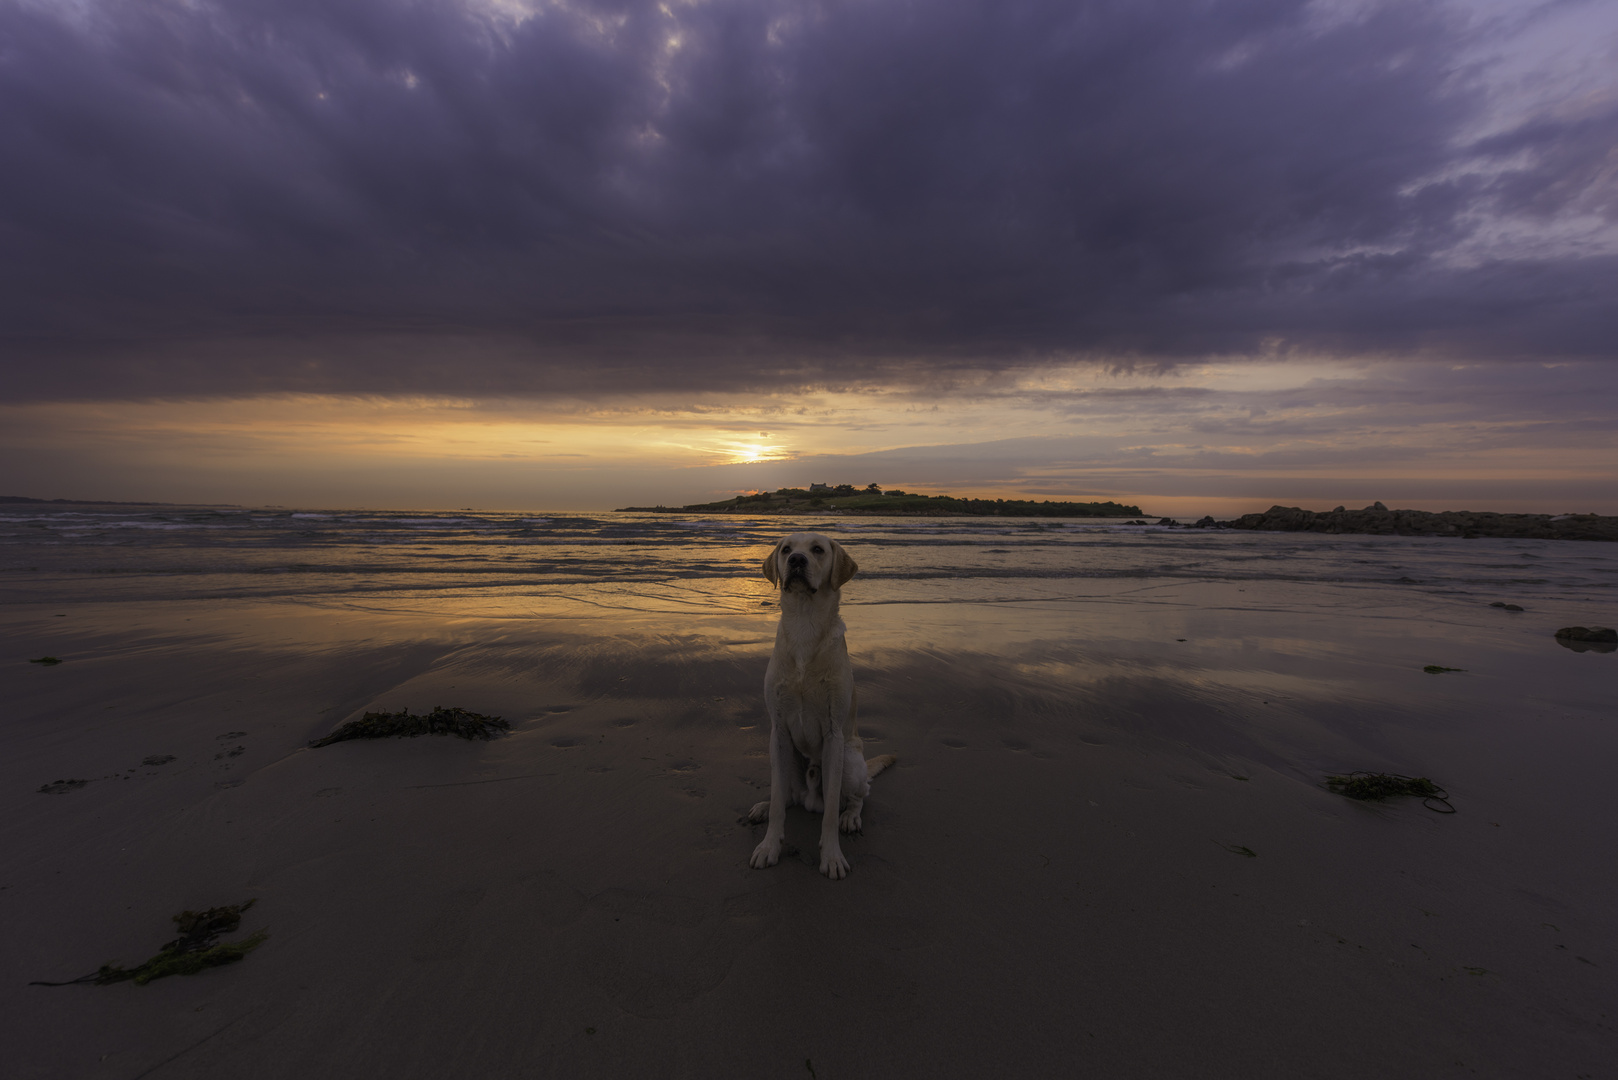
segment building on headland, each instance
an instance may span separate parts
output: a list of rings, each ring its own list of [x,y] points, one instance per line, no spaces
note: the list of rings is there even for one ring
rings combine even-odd
[[[832,485],[821,483],[811,483],[809,490],[811,493],[828,492],[832,490]]]

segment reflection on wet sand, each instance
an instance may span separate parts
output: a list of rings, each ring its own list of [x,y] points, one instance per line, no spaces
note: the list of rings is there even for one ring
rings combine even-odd
[[[1321,584],[1102,585],[1082,599],[912,604],[854,581],[845,609],[867,743],[901,758],[846,846],[852,877],[832,884],[816,873],[816,818],[790,813],[787,840],[799,853],[769,875],[747,869],[756,830],[736,821],[768,785],[760,685],[774,627],[766,586],[741,578],[691,604],[678,588],[529,595],[75,605],[65,612],[13,607],[0,625],[13,654],[62,656],[59,667],[13,665],[4,775],[6,902],[37,933],[13,944],[9,968],[39,979],[69,977],[119,954],[177,907],[255,896],[274,936],[245,963],[144,996],[0,991],[30,1062],[62,1062],[89,1076],[104,1052],[138,1072],[223,1029],[169,1069],[177,1075],[498,1075],[517,1059],[549,1075],[789,1073],[810,1055],[823,1076],[1053,1074],[1080,1059],[1105,1076],[1194,1076],[1211,1059],[1248,1071],[1308,1072],[1329,1044],[1346,1074],[1396,1059],[1439,1073],[1461,1060],[1521,1074],[1587,1070],[1616,1049],[1600,1015],[1616,885],[1610,862],[1586,857],[1618,840],[1599,796],[1612,743],[1609,657],[1575,654],[1461,601],[1382,598]],[[431,737],[304,747],[363,712],[441,706],[505,717],[514,733],[487,743]],[[1447,788],[1459,813],[1441,820],[1415,806],[1355,803],[1325,790],[1324,776],[1358,768],[1430,776]],[[63,776],[88,782],[59,796],[34,792]],[[1440,680],[1421,673],[1426,662],[1468,669]]]

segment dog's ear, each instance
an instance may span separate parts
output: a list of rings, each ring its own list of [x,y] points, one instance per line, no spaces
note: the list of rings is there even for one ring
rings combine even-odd
[[[835,541],[831,541],[833,555],[832,584],[834,588],[840,588],[858,572],[858,565],[842,546]]]
[[[772,545],[762,564],[763,576],[773,585],[779,587],[780,581],[778,574],[777,555],[779,547],[779,542]]]

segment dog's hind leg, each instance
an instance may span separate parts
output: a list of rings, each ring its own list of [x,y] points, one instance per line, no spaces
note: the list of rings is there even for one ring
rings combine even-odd
[[[857,749],[851,749],[845,767],[842,808],[839,820],[839,829],[845,833],[861,832],[863,803],[870,793],[870,779],[896,763],[898,758],[894,755],[882,755],[869,759],[861,759]]]
[[[844,833],[855,833],[861,830],[863,804],[870,791],[868,768],[859,746],[851,745],[845,752],[840,804],[839,830]]]
[[[787,807],[802,806],[812,811],[818,811],[821,807],[818,784],[818,767],[793,747],[789,751],[791,758],[787,771],[789,782],[785,803]],[[770,804],[767,799],[754,804],[747,816],[749,823],[757,824],[767,820]],[[772,793],[774,788],[772,764]]]

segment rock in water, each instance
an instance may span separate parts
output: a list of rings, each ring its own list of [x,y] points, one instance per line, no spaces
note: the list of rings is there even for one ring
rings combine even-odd
[[[1562,628],[1556,632],[1555,639],[1559,645],[1576,652],[1612,653],[1618,650],[1618,631],[1604,627],[1590,627],[1577,626]]]
[[[1618,631],[1611,628],[1575,626],[1559,629],[1555,635],[1558,639],[1594,643],[1609,643],[1618,644]]]

